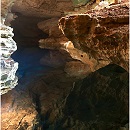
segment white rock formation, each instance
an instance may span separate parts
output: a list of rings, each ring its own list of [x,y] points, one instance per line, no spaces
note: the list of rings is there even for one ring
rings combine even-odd
[[[0,82],[1,86],[0,95],[7,93],[8,91],[14,88],[17,84],[18,79],[15,75],[16,72],[18,68],[18,63],[16,62],[10,57],[13,52],[17,50],[17,47],[15,41],[11,38],[14,36],[13,31],[13,29],[12,28],[5,25],[1,23],[0,27],[1,27],[0,31],[1,35],[0,44],[0,57],[1,61],[0,59],[1,70],[0,72],[1,78]]]
[[[98,10],[106,8],[109,8],[109,4],[110,5],[108,1],[102,1],[98,4],[100,5],[97,5],[94,9]]]

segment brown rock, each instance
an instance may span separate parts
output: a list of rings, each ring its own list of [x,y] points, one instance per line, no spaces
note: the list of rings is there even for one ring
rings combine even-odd
[[[83,63],[79,61],[69,61],[71,62],[67,62],[65,66],[65,69],[64,69],[66,73],[70,76],[78,77],[82,78],[81,77],[85,76],[90,73],[90,69],[91,70],[89,65]]]
[[[55,50],[60,50],[60,49],[64,48],[64,44],[69,40],[65,37],[62,37],[58,38],[50,37],[51,38],[41,39],[39,41],[39,47],[42,48],[50,49]]]
[[[93,63],[94,64],[98,64],[98,65],[102,64],[106,65],[110,63],[114,63],[119,65],[128,70],[128,50],[129,30],[128,26],[129,16],[129,10],[128,3],[123,3],[125,4],[120,4],[114,5],[109,8],[105,8],[100,10],[91,10],[87,12],[84,14],[73,15],[61,18],[59,22],[59,25],[61,29],[68,39],[73,43],[75,47],[84,52],[89,56],[91,62],[92,61],[93,62],[92,58],[94,58],[95,59],[97,63]],[[96,68],[91,69],[96,71]]]
[[[38,23],[38,28],[44,32],[44,33],[48,34],[48,38],[42,39],[39,40],[39,47],[42,48],[50,49],[55,50],[61,50],[59,49],[64,48],[64,44],[69,40],[64,36],[63,35],[60,29],[59,30],[58,22],[59,18],[52,18],[48,20],[45,20],[41,22]]]
[[[7,18],[6,17],[9,11],[10,13],[11,9],[11,8],[15,0],[2,0],[1,3],[1,15],[3,18]]]
[[[73,5],[71,1],[70,0],[66,1],[60,0],[57,1],[53,0],[23,0],[25,1],[20,0],[16,2],[15,3],[12,9],[13,12],[18,12],[26,16],[33,16],[37,17],[48,18],[52,17],[61,16],[64,12],[65,11],[73,10]]]
[[[47,122],[52,121],[54,122],[58,112],[57,113],[53,111],[56,107],[57,106],[56,102],[59,102],[64,99],[62,98],[67,95],[68,91],[70,91],[71,87],[72,86],[75,79],[67,77],[65,72],[61,70],[55,70],[44,74],[44,76],[36,80],[31,80],[29,84],[24,84],[22,85],[20,84],[15,88],[2,96],[1,104],[1,113],[2,111],[1,118],[2,118],[1,122],[2,128],[1,130],[7,130],[5,129],[12,130],[20,129],[27,130],[33,130],[31,129],[42,130],[47,124],[48,126]]]
[[[2,94],[2,98],[1,103],[2,103],[1,108],[1,112],[2,112],[1,116],[1,120],[2,130],[8,129],[8,130],[25,129],[29,128],[30,129],[36,124],[35,120],[37,120],[37,114],[38,114],[33,105],[32,100],[28,95],[26,92],[22,91],[17,91],[14,89],[3,95]]]
[[[128,98],[129,94],[128,95],[129,81],[129,74],[124,69],[119,66],[110,64],[112,65],[110,65],[106,66],[90,74],[85,78],[78,81],[74,83],[72,88],[70,92],[67,96],[64,103],[63,107],[59,108],[63,112],[57,119],[57,121],[59,125],[55,126],[56,128],[61,130],[63,129],[72,130],[72,129],[76,130],[80,129],[81,130],[98,130],[96,129],[103,130],[120,130],[120,127],[122,127],[126,130],[128,127],[129,117],[128,119],[129,112],[128,108],[129,104]]]
[[[50,50],[49,53],[42,57],[40,61],[41,64],[44,65],[51,67],[58,68],[56,67],[64,66],[68,59],[69,61],[70,57],[68,57],[62,53],[58,51]]]
[[[48,20],[45,20],[41,22],[38,23],[38,28],[42,30],[44,32],[50,36],[48,37],[60,37],[60,35],[63,35],[60,29],[59,30],[58,22],[59,18],[52,18]]]

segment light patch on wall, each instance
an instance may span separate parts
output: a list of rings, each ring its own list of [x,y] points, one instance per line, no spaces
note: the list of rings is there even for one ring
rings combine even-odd
[[[0,47],[0,59],[1,57],[0,64],[1,69],[0,73],[1,77],[0,84],[1,84],[0,95],[7,93],[8,91],[14,88],[17,84],[18,79],[15,75],[16,72],[18,68],[18,63],[16,62],[10,57],[13,52],[17,50],[17,47],[15,41],[11,38],[14,36],[13,31],[13,29],[12,28],[5,25],[1,23],[1,27],[0,34],[1,32]]]

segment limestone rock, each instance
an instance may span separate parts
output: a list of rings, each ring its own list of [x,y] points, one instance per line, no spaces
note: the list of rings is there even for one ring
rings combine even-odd
[[[59,50],[62,48],[63,48],[64,44],[69,40],[65,37],[64,37],[60,29],[59,30],[58,22],[59,18],[50,18],[52,19],[45,20],[41,22],[38,23],[38,28],[44,32],[44,33],[48,34],[48,38],[41,39],[39,40],[39,44],[40,48],[44,48],[48,49]]]
[[[94,64],[98,64],[100,67],[100,64],[104,64],[104,66],[110,63],[114,63],[119,65],[128,70],[128,52],[129,30],[128,26],[129,24],[129,8],[128,3],[123,3],[121,4],[113,5],[109,8],[105,8],[100,10],[91,10],[86,12],[86,14],[77,14],[64,17],[60,18],[59,25],[61,29],[65,35],[74,45],[74,47],[79,49],[86,53],[91,61],[93,62],[93,59],[95,59],[97,63],[93,63]],[[95,66],[92,70],[96,70]]]
[[[2,123],[1,130],[9,129],[8,130],[24,129],[24,130],[28,128],[28,129],[32,129],[35,125],[37,125],[38,118],[37,117],[37,111],[36,111],[31,99],[28,94],[23,91],[18,91],[15,89],[13,89],[6,94],[2,95],[1,100],[1,125]]]
[[[129,119],[128,118],[128,102],[129,104],[128,97],[128,89],[129,85],[128,74],[124,69],[116,65],[111,64],[92,73],[88,76],[85,78],[80,80],[74,84],[70,92],[65,99],[63,107],[60,108],[63,113],[59,115],[56,121],[58,125],[55,125],[55,128],[61,130],[59,129],[73,130],[71,129],[78,130],[78,129],[85,130],[90,130],[94,129],[107,130],[109,129],[114,130],[122,129],[126,130],[127,128],[126,124],[127,124]]]
[[[3,94],[7,93],[10,90],[14,88],[17,84],[18,79],[15,75],[16,72],[18,68],[18,63],[14,61],[11,57],[11,54],[18,49],[17,48],[15,41],[11,38],[14,36],[13,31],[14,30],[10,27],[8,27],[3,24],[1,24],[1,31],[0,29],[1,34],[1,38],[0,43],[1,49],[0,53],[1,61],[0,60],[1,68],[1,82],[0,80],[1,88],[0,95]]]
[[[39,41],[39,47],[42,48],[56,50],[64,49],[64,46],[68,40],[66,37],[62,37],[58,38],[50,37],[51,38],[41,39]]]
[[[11,9],[11,8],[15,1],[16,0],[2,0],[1,3],[1,15],[3,18],[7,18],[6,17],[9,11],[10,13]]]
[[[65,0],[57,0],[59,1],[51,0],[26,0],[22,1],[24,0],[20,0],[16,2],[15,3],[13,6],[12,11],[15,12],[19,12],[24,15],[27,16],[31,16],[47,18],[53,17],[60,16],[65,13],[63,12],[66,11],[73,10],[73,2],[72,4],[71,0],[63,1]]]
[[[48,37],[60,37],[60,35],[63,35],[60,29],[59,30],[58,22],[59,18],[50,18],[52,19],[45,20],[41,22],[38,23],[38,28],[42,30],[44,32],[50,36]]]
[[[90,69],[91,70],[89,65],[85,64],[80,61],[69,61],[71,62],[67,62],[65,65],[64,71],[71,77],[71,76],[74,77],[72,76],[76,77],[80,77],[80,78],[85,76],[90,73]]]
[[[16,129],[31,130],[33,129],[38,130],[51,129],[62,130],[87,130],[98,129],[102,130],[109,129],[114,130],[121,129],[125,129],[128,122],[128,73],[123,69],[118,66],[107,66],[106,65],[110,63],[116,63],[128,70],[127,64],[128,60],[128,5],[126,4],[116,5],[110,6],[110,8],[99,10],[93,10],[87,11],[88,7],[81,10],[87,14],[73,15],[64,17],[60,20],[60,24],[61,31],[58,29],[57,22],[58,18],[72,12],[75,13],[74,8],[74,2],[79,5],[85,4],[89,1],[81,0],[82,1],[61,0],[19,0],[15,2],[11,11],[15,14],[16,12],[18,16],[11,24],[15,31],[15,39],[19,40],[19,45],[31,46],[38,46],[38,40],[41,48],[51,49],[47,55],[42,57],[41,64],[56,68],[65,66],[64,70],[56,70],[49,73],[43,73],[44,76],[38,75],[37,80],[35,79],[32,83],[32,73],[24,74],[30,78],[30,84],[24,84],[25,79],[20,80],[24,85],[20,84],[12,90],[2,96],[2,130],[8,129],[9,130],[18,130]],[[4,42],[8,55],[4,55],[4,58],[7,58],[16,48],[13,41],[11,40],[8,42]],[[13,75],[18,65],[12,59],[5,59],[8,60],[0,65],[10,67],[11,64],[14,68],[13,71],[9,70]],[[7,34],[5,30],[2,36],[8,39],[14,35],[11,33]],[[75,82],[76,81],[75,77],[79,76],[81,78],[86,75],[88,75],[85,79]],[[91,72],[100,68],[102,69],[92,73]],[[5,6],[5,11],[7,11],[8,6]],[[3,15],[8,13],[4,13],[3,8],[2,11]],[[13,43],[11,47],[9,43]],[[35,60],[34,56],[31,60]],[[7,49],[11,48],[10,52]],[[57,51],[52,51],[53,48]],[[26,51],[29,55],[28,49]],[[9,0],[6,0],[8,4]],[[105,68],[101,68],[105,65]],[[29,69],[35,69],[34,67]],[[63,34],[61,34],[62,30]],[[10,17],[9,22],[10,24]]]
[[[87,65],[89,65],[90,69],[91,72],[95,70],[97,70],[102,67],[103,67],[110,62],[106,61],[102,62],[97,62],[92,56],[90,60],[90,56],[88,54],[81,50],[74,47],[73,43],[70,41],[69,41],[65,43],[63,47],[64,50],[67,51],[70,56],[74,59],[78,60]]]
[[[71,86],[72,86],[75,79],[67,77],[65,72],[61,70],[55,70],[50,72],[43,74],[45,75],[36,80],[30,80],[29,84],[22,83],[24,84],[20,84],[12,90],[2,96],[1,105],[1,113],[2,111],[1,118],[1,130],[6,130],[4,129],[12,130],[21,129],[26,130],[30,130],[34,129],[38,130],[42,130],[49,127],[50,123],[54,121],[58,112],[54,112],[53,110],[55,109],[57,105],[56,103],[57,101],[61,102],[61,101],[70,90]]]
[[[58,52],[60,51],[50,50],[49,53],[42,57],[40,61],[41,64],[44,65],[51,67],[57,68],[63,66],[64,66],[67,61],[72,60],[71,57],[68,56],[63,54],[64,53]]]

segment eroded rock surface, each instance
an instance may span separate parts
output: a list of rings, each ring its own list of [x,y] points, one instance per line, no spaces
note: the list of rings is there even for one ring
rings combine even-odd
[[[55,122],[55,129],[60,130],[73,130],[71,129],[78,130],[89,130],[93,129],[98,130],[98,129],[103,130],[109,130],[107,129],[116,130],[121,129],[128,130],[128,125],[127,127],[128,119],[128,81],[129,83],[128,76],[128,72],[116,65],[109,65],[96,71],[85,78],[75,83],[71,90],[69,95],[68,95],[64,101],[64,105],[60,108],[63,113],[58,115],[59,116]]]
[[[53,67],[55,68],[62,67],[66,64],[67,61],[69,61],[73,60],[70,56],[66,54],[65,56],[65,53],[62,53],[58,51],[54,50],[50,50],[49,52],[40,59],[40,63],[43,65]]]
[[[66,62],[64,70],[71,78],[71,76],[74,77],[80,77],[81,78],[89,74],[90,73],[90,69],[89,65],[85,64],[80,61],[69,61],[71,62]]]
[[[8,91],[14,88],[17,84],[18,79],[15,75],[16,72],[18,68],[18,63],[14,61],[11,57],[11,54],[15,51],[17,50],[16,42],[14,41],[12,37],[14,36],[13,30],[14,29],[10,27],[5,25],[5,21],[7,16],[10,11],[12,5],[14,1],[13,0],[9,1],[10,0],[4,0],[6,1],[2,1],[1,5],[2,7],[1,19],[0,30],[1,28],[0,33],[1,33],[0,46],[0,64],[1,70],[0,75],[1,73],[0,90],[0,95],[7,93]]]
[[[68,39],[73,43],[75,47],[84,52],[89,56],[89,61],[93,61],[93,67],[92,71],[97,69],[95,69],[95,65],[99,66],[103,63],[105,66],[109,63],[114,63],[119,65],[128,70],[128,50],[129,30],[128,26],[129,22],[129,8],[128,3],[122,3],[124,4],[119,4],[108,7],[110,8],[106,8],[99,10],[92,10],[88,11],[84,14],[77,14],[64,17],[60,19],[59,24],[60,27],[63,32]]]
[[[80,0],[71,1],[57,0],[59,1],[51,0],[20,0],[15,2],[11,10],[9,10],[19,17],[14,18],[12,14],[8,16],[6,22],[9,26],[11,21],[11,24],[14,29],[15,36],[14,38],[20,46],[31,47],[38,46],[38,40],[40,48],[50,49],[47,55],[41,55],[37,62],[44,67],[44,65],[50,66],[58,69],[48,72],[42,71],[36,66],[32,68],[26,64],[26,69],[19,80],[18,86],[2,96],[2,130],[33,130],[90,130],[95,129],[106,130],[110,129],[115,130],[121,129],[126,130],[128,121],[128,72],[118,66],[113,65],[107,66],[110,63],[117,63],[128,71],[128,4],[122,2],[121,4],[111,6],[107,8],[87,11],[89,7],[85,4],[90,1]],[[21,54],[23,56],[26,52],[32,59],[26,61],[29,63],[34,60],[38,55],[32,56],[33,52],[37,52],[38,50],[26,48]],[[64,17],[60,20],[60,26],[61,30],[59,30],[58,23],[58,19],[66,14],[69,16]],[[4,11],[7,13],[8,6],[5,4]],[[77,82],[77,76],[82,79]],[[86,14],[76,14],[80,12],[82,13],[86,12]],[[36,64],[38,63],[31,62],[31,64]],[[93,4],[93,0],[89,2]],[[93,8],[91,4],[89,8]],[[97,71],[92,73],[90,72],[97,70]],[[26,55],[21,58],[26,58]],[[106,66],[105,69],[101,67]],[[86,77],[85,80],[81,78]],[[75,14],[75,15],[69,15],[68,14]],[[37,74],[34,72],[40,72]],[[16,20],[12,22],[11,20]]]
[[[73,4],[71,0],[57,0],[59,1],[53,0],[27,0],[21,1],[23,0],[21,0],[17,1],[14,5],[12,10],[14,11],[12,12],[21,12],[23,15],[28,16],[34,16],[47,18],[48,16],[48,18],[53,17],[60,16],[65,13],[64,12],[66,9],[66,11],[70,11],[73,10]]]
[[[15,89],[10,91],[6,94],[2,95],[1,104],[2,102],[1,107],[2,105],[1,110],[2,114],[1,115],[1,130],[5,130],[7,129],[9,130],[24,129],[24,130],[29,129],[31,130],[37,123],[37,112],[33,104],[32,100],[26,92],[27,91],[24,91],[20,90],[20,86],[19,85],[19,89]]]
[[[2,122],[1,120],[2,130],[6,129],[10,130],[14,130],[18,129],[29,130],[35,129],[37,130],[48,129],[50,124],[54,121],[56,117],[58,112],[54,112],[53,109],[56,109],[58,104],[57,105],[57,101],[61,102],[70,90],[72,85],[75,80],[74,78],[69,78],[64,71],[60,70],[56,70],[47,73],[43,76],[36,79],[30,79],[30,83],[25,85],[25,81],[20,79],[19,85],[14,89],[10,91],[6,94],[2,95],[2,99],[1,101],[2,105],[1,108],[2,115],[1,113]]]

